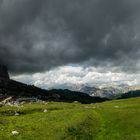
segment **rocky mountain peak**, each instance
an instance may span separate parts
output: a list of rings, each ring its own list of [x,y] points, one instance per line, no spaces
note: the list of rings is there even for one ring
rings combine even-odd
[[[0,65],[0,79],[8,80],[9,79],[8,68],[4,65]]]

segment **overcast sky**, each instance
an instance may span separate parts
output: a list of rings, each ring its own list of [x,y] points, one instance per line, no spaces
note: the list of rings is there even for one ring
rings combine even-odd
[[[62,0],[0,0],[0,63],[7,65],[13,78],[27,83],[31,83],[43,87],[47,88],[51,87],[64,86],[68,84],[86,83],[93,85],[97,83],[100,84],[115,82],[119,83],[140,84],[140,38],[140,0],[68,0],[70,1]]]

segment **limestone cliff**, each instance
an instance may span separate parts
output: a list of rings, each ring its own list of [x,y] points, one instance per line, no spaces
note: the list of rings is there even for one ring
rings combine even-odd
[[[0,65],[0,79],[9,80],[9,76],[7,67],[4,65]]]

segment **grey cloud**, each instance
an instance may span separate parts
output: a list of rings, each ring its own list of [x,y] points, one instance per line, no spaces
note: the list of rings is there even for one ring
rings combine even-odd
[[[111,69],[116,68],[119,70],[135,72],[139,70],[140,66],[138,64],[140,60],[140,47],[139,49],[140,41],[139,12],[140,2],[137,0],[129,1],[131,0],[106,0],[108,1],[100,0],[73,0],[69,1],[61,0],[24,0],[12,0],[14,1],[7,0],[3,1],[1,0],[0,3],[0,63],[3,63],[7,65],[13,73],[31,73],[43,71],[62,65],[65,65],[71,63],[104,67],[107,66]]]

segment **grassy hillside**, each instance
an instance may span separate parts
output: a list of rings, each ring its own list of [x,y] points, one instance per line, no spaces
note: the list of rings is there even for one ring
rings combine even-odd
[[[58,103],[50,102],[47,104],[43,103],[25,104],[19,107],[10,107],[8,106],[0,107],[0,140],[140,140],[140,98],[131,98],[133,99],[121,100],[117,100],[108,102],[93,104],[86,104],[86,105],[78,103]],[[20,133],[16,135],[12,134],[12,131],[17,131]],[[15,110],[21,115],[15,116]],[[47,111],[44,112],[45,108]]]

